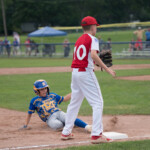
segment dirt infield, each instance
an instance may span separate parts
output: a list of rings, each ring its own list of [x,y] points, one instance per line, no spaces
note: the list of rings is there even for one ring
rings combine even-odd
[[[43,73],[47,73],[64,72],[70,72],[73,70],[69,67],[32,67],[28,68],[0,68],[0,75],[4,75],[19,74],[30,74]],[[146,69],[150,68],[150,64],[139,64],[137,65],[114,65],[112,68],[115,70],[119,70],[136,69]],[[135,80],[139,81],[150,80],[150,75],[145,75],[141,76],[134,76],[120,77],[116,77],[116,79],[127,80]],[[96,67],[95,66],[95,70],[100,70],[100,68]]]
[[[30,146],[28,149],[33,149],[33,146],[38,146],[43,145],[47,148],[66,147],[72,145],[89,145],[90,143],[90,134],[86,133],[84,129],[76,128],[73,129],[73,134],[74,132],[75,139],[67,141],[61,141],[60,138],[61,132],[52,131],[45,123],[41,121],[37,114],[34,114],[29,126],[29,129],[23,130],[18,130],[19,128],[23,126],[27,113],[4,109],[1,108],[0,111],[0,149],[9,148],[13,148],[20,147],[25,149],[25,147]],[[122,116],[103,116],[104,131],[112,131],[124,133],[128,134],[129,138],[128,140],[150,139],[150,117],[141,115],[142,116],[135,115],[131,115],[127,116],[126,115]],[[85,121],[90,124],[92,123],[92,117],[90,116],[80,116],[78,117],[82,119]],[[38,147],[35,149],[43,149],[39,147]]]
[[[17,74],[26,74],[41,73],[46,73],[61,72],[70,72],[72,71],[71,67],[33,67],[29,68],[0,68],[0,75],[4,75]],[[115,70],[120,70],[135,69],[145,69],[150,68],[150,64],[139,64],[137,65],[114,65],[112,68]],[[100,68],[96,67],[95,66],[95,70],[100,70]]]
[[[143,75],[141,76],[128,76],[116,77],[116,79],[129,80],[142,81],[146,81],[150,80],[150,75]]]

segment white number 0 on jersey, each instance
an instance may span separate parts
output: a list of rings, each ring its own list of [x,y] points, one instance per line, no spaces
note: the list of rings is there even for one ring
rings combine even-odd
[[[80,45],[76,51],[76,46],[74,49],[74,57],[76,52],[76,55],[79,60],[83,60],[85,58],[86,54],[86,47],[84,45]],[[83,52],[81,57],[80,55],[80,52],[82,48]],[[74,58],[75,60],[75,57]]]

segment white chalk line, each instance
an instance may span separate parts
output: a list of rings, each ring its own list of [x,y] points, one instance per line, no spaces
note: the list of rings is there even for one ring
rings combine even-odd
[[[20,147],[16,147],[8,148],[0,149],[1,150],[15,150],[26,149],[37,148],[52,147],[57,147],[69,145],[81,144],[92,143],[89,141],[82,141],[80,142],[75,142],[69,143],[59,144],[55,144],[41,145],[28,146]],[[146,135],[142,136],[135,136],[126,138],[124,139],[129,139],[144,138],[150,138],[150,135]]]
[[[75,142],[69,143],[60,144],[56,144],[42,145],[28,146],[20,147],[16,147],[8,148],[0,149],[1,150],[14,150],[25,149],[36,148],[49,147],[56,147],[70,145],[79,144],[83,144],[90,143],[90,141],[83,141],[79,142]]]
[[[150,135],[145,135],[143,136],[136,136],[126,138],[128,139],[133,139],[136,138],[134,139],[139,138],[149,138],[150,136]]]

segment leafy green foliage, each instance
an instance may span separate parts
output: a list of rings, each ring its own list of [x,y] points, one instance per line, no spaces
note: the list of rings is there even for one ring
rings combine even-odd
[[[90,0],[52,0],[4,0],[5,4],[5,8],[7,21],[7,25],[9,33],[10,33],[15,30],[15,31],[19,31],[20,29],[21,23],[28,22],[33,22],[40,26],[50,25],[51,26],[76,26],[80,25],[80,22],[83,17],[86,16],[90,15],[96,17],[98,21],[102,24],[121,22],[127,22],[131,21],[130,15],[132,14],[133,15],[132,20],[135,20],[146,21],[150,19],[150,15],[149,11],[150,7],[150,1],[136,0],[138,1],[121,0],[117,1],[111,0],[94,0],[96,1]],[[0,25],[0,33],[4,32],[3,31],[3,27],[1,23]],[[2,22],[2,18],[0,15],[0,22]],[[0,6],[0,10],[1,12],[1,8]]]

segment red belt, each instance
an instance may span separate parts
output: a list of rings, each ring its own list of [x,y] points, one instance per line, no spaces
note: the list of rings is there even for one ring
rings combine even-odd
[[[84,68],[80,68],[79,67],[78,72],[85,72],[87,70]]]
[[[78,68],[78,72],[86,72],[86,68]],[[93,71],[94,73],[94,68]],[[77,69],[77,68],[76,67],[76,69]]]

